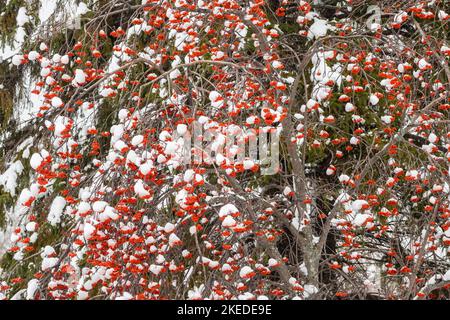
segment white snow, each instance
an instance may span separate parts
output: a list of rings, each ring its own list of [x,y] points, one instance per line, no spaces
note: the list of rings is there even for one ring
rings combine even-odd
[[[0,176],[0,185],[2,185],[5,191],[10,193],[12,197],[16,195],[17,180],[20,174],[22,174],[24,168],[21,161],[17,159],[17,161],[10,165],[6,171],[2,174]]]
[[[147,197],[151,194],[145,189],[143,181],[140,179],[138,180],[137,180],[134,186],[134,192],[139,196],[137,197],[143,198]]]
[[[83,15],[89,12],[90,11],[91,11],[84,2],[80,2],[77,8],[76,13],[77,16]]]
[[[249,170],[253,168],[255,164],[254,163],[252,160],[247,160],[249,159],[243,161],[243,166],[245,170]]]
[[[444,11],[443,10],[439,10],[438,15],[439,20],[443,21],[444,20],[445,20],[449,18],[449,14],[448,14]]]
[[[35,170],[39,167],[44,159],[42,157],[39,153],[35,153],[31,156],[30,161],[30,166]]]
[[[307,298],[317,293],[320,290],[314,285],[310,284],[306,284],[303,286],[304,290],[304,294],[305,298]]]
[[[27,11],[25,7],[21,7],[20,9],[19,7],[18,13],[16,19],[17,24],[19,27],[23,27],[26,23],[30,21],[28,14],[27,16]]]
[[[223,227],[232,227],[236,226],[237,223],[236,222],[233,218],[232,216],[228,215],[227,215],[223,221],[222,224]]]
[[[62,56],[60,61],[61,63],[66,65],[69,64],[70,60],[69,56],[67,55],[63,55],[65,56]]]
[[[76,69],[75,72],[74,83],[77,85],[81,85],[85,83],[86,83],[86,75],[83,70],[80,69]]]
[[[174,231],[175,229],[175,225],[171,223],[167,223],[164,228],[164,230],[166,233],[170,233]]]
[[[223,97],[216,91],[211,91],[209,95],[209,98],[211,102],[211,106],[215,108],[220,108],[223,104]]]
[[[362,210],[363,210],[364,207],[368,205],[368,202],[364,200],[359,200],[359,199],[352,202],[352,209],[354,212],[358,212]]]
[[[30,51],[28,54],[28,58],[30,61],[34,61],[38,59],[40,55],[39,54],[38,52],[34,51]]]
[[[182,136],[183,135],[187,132],[187,125],[183,124],[178,124],[177,127],[177,133]]]
[[[139,169],[140,173],[145,176],[145,175],[149,174],[152,169],[153,168],[154,168],[153,162],[150,160],[148,160],[148,161],[141,165]]]
[[[169,245],[172,247],[180,243],[181,243],[181,241],[177,235],[173,233],[171,233],[169,237]]]
[[[59,260],[60,259],[52,257],[50,258],[46,257],[42,259],[41,269],[44,271],[52,268],[57,265],[57,264]]]
[[[349,144],[355,145],[359,144],[360,140],[360,139],[356,137],[352,137],[349,142],[351,143]]]
[[[61,216],[66,205],[66,201],[63,197],[59,196],[56,196],[51,205],[49,213],[47,219],[50,223],[51,225],[55,226],[61,222]]]
[[[18,55],[20,54],[13,56],[11,61],[13,65],[18,66],[22,64],[22,62],[24,59],[23,55]]]
[[[434,133],[430,133],[430,135],[428,137],[429,142],[434,144],[434,143],[438,142],[438,138]]]
[[[357,214],[354,219],[353,222],[353,224],[360,227],[361,226],[367,221],[367,219],[371,217],[369,214]]]
[[[348,112],[352,112],[356,109],[354,105],[351,103],[347,103],[345,106],[345,111]]]
[[[150,265],[149,269],[153,274],[158,275],[159,275],[159,272],[160,274],[163,268],[163,266],[153,264],[151,265]]]
[[[28,232],[33,232],[37,230],[37,226],[38,226],[36,222],[32,221],[32,222],[27,223],[26,227],[25,227]]]
[[[144,137],[141,135],[137,135],[133,137],[131,143],[133,146],[137,146],[141,145],[144,140]]]
[[[34,298],[35,292],[37,291],[39,284],[39,280],[37,279],[32,279],[28,282],[27,286],[27,290],[26,299],[29,300],[33,300]]]
[[[52,16],[56,9],[57,1],[53,0],[42,0],[40,1],[41,5],[39,12],[39,19],[41,23],[44,23],[45,22]]]
[[[239,276],[242,278],[246,278],[250,277],[252,273],[254,273],[253,269],[248,266],[243,266],[245,267],[242,267],[239,273]]]
[[[94,202],[92,207],[93,211],[98,212],[103,212],[108,204],[107,202],[103,201],[97,201],[95,202]]]
[[[188,183],[192,181],[194,179],[195,175],[195,171],[191,169],[189,169],[185,171],[184,175],[183,180]]]
[[[276,260],[272,258],[270,258],[268,262],[269,267],[274,267],[279,265],[279,262]]]
[[[393,119],[393,117],[391,116],[382,116],[381,119],[384,123],[388,124],[392,123]]]
[[[308,31],[307,37],[312,40],[312,39],[316,38],[324,37],[327,33],[327,32],[330,28],[330,27],[327,20],[323,20],[321,19],[315,18],[313,23],[310,27]]]
[[[372,105],[377,105],[379,101],[379,98],[375,95],[373,94],[371,95],[369,100]]]
[[[61,98],[57,97],[53,97],[51,101],[52,106],[55,107],[59,107],[63,106],[63,100],[62,102]]]
[[[227,204],[223,206],[222,206],[220,210],[219,211],[219,217],[221,217],[221,218],[231,214],[239,212],[239,210],[232,204]]]
[[[450,281],[450,268],[443,276],[443,281]]]
[[[91,239],[94,234],[96,230],[96,229],[93,225],[89,223],[85,223],[84,226],[83,230],[83,234],[86,240],[87,240]]]
[[[425,70],[431,67],[431,64],[426,61],[426,60],[422,58],[422,59],[419,60],[418,65],[419,69],[421,70]]]

